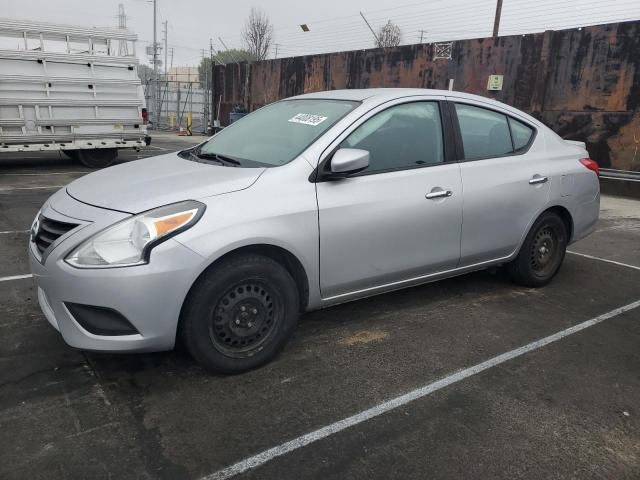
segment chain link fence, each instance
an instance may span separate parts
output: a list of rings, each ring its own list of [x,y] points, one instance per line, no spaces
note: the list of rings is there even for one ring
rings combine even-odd
[[[153,81],[148,81],[143,84],[150,125],[154,129],[159,130],[180,131],[182,128],[185,134],[196,133],[204,133],[206,129],[208,120],[208,100],[210,92],[200,88],[200,83],[196,82],[172,81],[158,81],[159,117],[154,109],[155,103],[153,96]]]

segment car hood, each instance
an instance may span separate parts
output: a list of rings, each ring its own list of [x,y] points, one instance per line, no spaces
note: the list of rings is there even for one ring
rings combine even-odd
[[[236,168],[195,162],[181,158],[177,154],[173,153],[125,163],[101,170],[79,178],[67,186],[67,193],[77,200],[95,206],[130,213],[137,213],[164,205],[190,199],[198,199],[245,189],[252,185],[264,171],[264,168]]]

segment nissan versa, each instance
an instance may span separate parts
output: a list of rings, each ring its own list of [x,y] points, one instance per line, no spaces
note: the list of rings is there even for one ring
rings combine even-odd
[[[30,262],[43,312],[69,345],[88,350],[115,352],[171,350],[178,336],[203,367],[230,374],[263,365],[283,349],[302,312],[502,264],[516,283],[533,288],[548,284],[561,266],[567,245],[593,232],[599,213],[598,167],[580,142],[565,141],[531,116],[490,99],[456,92],[414,89],[374,89],[321,92],[294,97],[260,108],[195,148],[112,167],[80,178],[53,195],[42,208],[31,227]]]

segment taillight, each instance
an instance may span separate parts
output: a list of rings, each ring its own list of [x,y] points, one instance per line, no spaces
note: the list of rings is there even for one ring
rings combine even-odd
[[[145,126],[148,122],[148,112],[146,108],[142,108],[142,114],[143,124],[145,124]]]
[[[593,171],[599,178],[599,167],[598,163],[593,160],[589,158],[584,158],[579,160],[586,168]]]

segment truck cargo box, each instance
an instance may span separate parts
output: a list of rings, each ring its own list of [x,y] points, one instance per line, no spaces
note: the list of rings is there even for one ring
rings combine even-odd
[[[148,143],[143,89],[137,72],[138,62],[135,53],[136,35],[125,29],[91,28],[45,23],[0,19],[0,152],[61,150],[91,166],[103,166],[105,157],[114,160],[119,148],[138,148]]]

